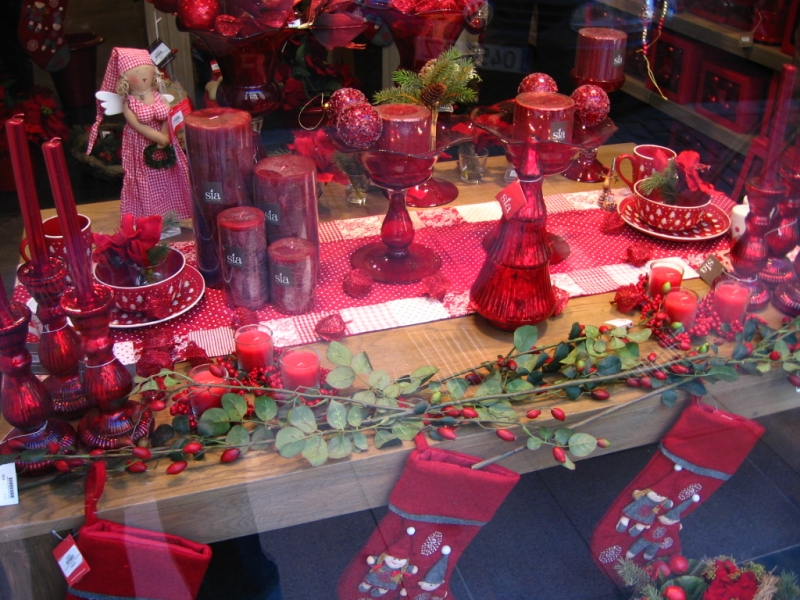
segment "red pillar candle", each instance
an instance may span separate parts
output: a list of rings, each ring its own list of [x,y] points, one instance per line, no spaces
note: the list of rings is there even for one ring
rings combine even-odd
[[[651,297],[658,295],[665,295],[667,291],[664,286],[668,283],[671,289],[680,287],[683,275],[683,268],[678,262],[667,260],[656,260],[651,263],[649,271],[648,282],[648,292]]]
[[[254,157],[253,138],[250,113],[230,108],[208,108],[189,113],[185,119],[185,137],[193,197],[193,225],[195,236],[198,268],[209,287],[221,283],[221,273],[219,253],[217,249],[217,215],[228,207],[252,205],[251,180]]]
[[[6,121],[6,130],[10,154],[22,216],[32,262],[37,272],[42,273],[49,272],[50,266],[45,242],[40,209],[31,160],[28,140],[25,131],[24,115],[17,115]]]
[[[282,313],[292,315],[305,313],[313,309],[315,300],[315,286],[318,264],[316,259],[318,247],[308,240],[297,238],[285,238],[270,244],[268,249],[270,276],[270,295],[274,308]]]
[[[572,136],[574,116],[574,101],[568,96],[561,94],[546,92],[527,92],[517,95],[515,100],[514,117],[515,138],[524,140],[533,135],[540,141],[549,140],[568,143],[572,141]]]
[[[429,109],[423,106],[412,104],[387,104],[374,107],[381,118],[383,127],[381,135],[375,144],[374,148],[398,153],[415,155],[424,154],[430,151],[431,129],[431,113]]]
[[[273,366],[273,342],[271,329],[265,325],[257,324],[251,324],[239,328],[234,335],[234,340],[239,368],[247,373],[258,368],[264,368]]]
[[[577,48],[572,76],[575,81],[594,84],[605,87],[601,84],[612,84],[624,82],[624,60],[627,34],[616,29],[588,27],[580,29],[578,33]]]
[[[266,214],[267,237],[271,243],[288,236],[307,239],[317,246],[319,242],[316,173],[316,163],[308,157],[292,155],[277,155],[260,160],[256,165],[254,171],[254,204]]]
[[[279,362],[283,388],[289,390],[296,390],[306,388],[318,388],[320,383],[320,356],[317,350],[311,347],[300,347],[285,350],[281,355]]]
[[[669,318],[671,323],[681,323],[686,330],[693,326],[699,302],[698,295],[694,290],[683,288],[677,288],[669,291],[664,297],[663,308]]]
[[[267,256],[267,239],[264,213],[256,207],[241,206],[229,208],[219,213],[217,220],[222,281],[228,305],[232,308],[243,307],[253,310],[261,309],[269,300],[269,276]]]
[[[224,383],[226,378],[216,375],[210,371],[209,365],[200,365],[190,370],[189,377],[199,385],[190,386],[189,391],[189,401],[195,418],[199,419],[204,412],[211,408],[222,408],[221,398],[228,389],[218,385]]]
[[[93,289],[93,280],[90,267],[90,260],[87,254],[68,172],[61,140],[56,137],[42,145],[43,154],[54,199],[62,227],[70,270],[77,297],[82,303],[90,302],[94,296]]]
[[[742,322],[745,316],[750,297],[751,290],[747,283],[732,279],[723,279],[716,284],[714,288],[714,309],[718,314],[723,323]]]

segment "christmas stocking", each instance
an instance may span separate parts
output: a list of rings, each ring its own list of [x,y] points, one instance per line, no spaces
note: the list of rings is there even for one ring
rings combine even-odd
[[[40,67],[51,72],[61,70],[68,64],[70,56],[69,46],[65,45],[64,29],[68,0],[24,0],[22,4],[20,18],[18,26],[18,36],[20,43],[34,62]]]
[[[599,565],[612,579],[619,580],[614,568],[618,559],[626,558],[643,565],[656,557],[667,557],[680,553],[679,533],[682,519],[710,497],[723,483],[733,475],[763,433],[763,428],[757,423],[697,402],[691,402],[661,442],[658,451],[612,505],[595,529],[591,543],[592,555]]]
[[[423,435],[416,437],[417,449],[413,451],[400,478],[390,496],[390,512],[381,522],[364,547],[353,559],[338,583],[337,592],[339,600],[368,600],[372,598],[423,600],[453,599],[449,589],[449,577],[462,552],[484,524],[488,522],[519,479],[518,474],[503,467],[493,465],[481,470],[470,469],[479,459],[468,455],[429,447]]]

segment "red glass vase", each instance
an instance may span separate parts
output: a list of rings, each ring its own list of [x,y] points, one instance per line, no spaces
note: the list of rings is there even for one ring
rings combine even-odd
[[[67,422],[56,419],[48,420],[51,409],[51,399],[44,384],[31,372],[31,356],[26,347],[26,341],[32,312],[23,303],[11,303],[11,321],[0,326],[0,371],[3,375],[0,387],[0,405],[4,419],[13,426],[0,447],[0,454],[14,454],[35,450],[53,451],[52,444],[56,445],[60,453],[66,454],[73,453],[77,440],[75,430]],[[54,460],[30,460],[16,460],[17,473],[27,475],[38,475],[53,469]]]
[[[81,303],[73,288],[68,290],[61,299],[62,307],[79,334],[86,362],[86,367],[83,378],[83,388],[85,396],[96,405],[86,413],[79,423],[78,430],[81,441],[90,448],[111,449],[133,444],[140,438],[149,434],[154,423],[152,411],[140,403],[126,399],[133,386],[131,374],[113,354],[113,341],[109,332],[110,313],[113,302],[113,292],[104,286],[95,283],[91,302]]]
[[[43,382],[52,400],[52,415],[68,419],[79,417],[91,407],[90,401],[85,397],[79,375],[78,364],[82,356],[78,337],[74,330],[68,323],[60,303],[60,299],[65,290],[68,269],[66,263],[60,258],[50,257],[50,268],[47,273],[41,274],[32,262],[26,262],[17,271],[18,278],[37,303],[37,315],[42,327],[39,343],[38,353],[42,365],[49,375]]]
[[[778,205],[780,219],[785,221],[788,226],[794,218],[795,222],[791,232],[795,235],[794,246],[798,241],[798,230],[797,219],[800,212],[800,171],[798,161],[800,161],[800,151],[796,146],[783,154],[779,172],[782,180],[786,182],[788,189],[786,196]],[[791,267],[791,274],[780,282],[773,292],[772,301],[773,305],[781,311],[794,317],[800,315],[800,263],[797,258],[787,266]],[[784,257],[783,262],[789,262]],[[764,277],[762,272],[759,277]],[[786,246],[790,245],[787,240]]]

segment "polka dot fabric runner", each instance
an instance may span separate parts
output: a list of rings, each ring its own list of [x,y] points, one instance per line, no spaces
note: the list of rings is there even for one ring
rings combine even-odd
[[[482,204],[459,207],[442,207],[411,213],[416,229],[415,241],[429,247],[442,258],[441,275],[449,282],[443,302],[425,297],[426,286],[421,282],[399,285],[374,283],[371,292],[364,298],[354,299],[344,293],[341,282],[351,268],[349,257],[360,245],[378,238],[382,217],[370,217],[325,223],[321,227],[321,268],[314,311],[300,316],[284,316],[268,305],[257,313],[260,320],[274,329],[276,346],[288,346],[319,341],[313,327],[325,316],[338,312],[347,324],[347,333],[351,335],[462,316],[470,313],[469,290],[486,256],[480,242],[500,217],[500,207],[495,201]],[[613,291],[621,285],[635,282],[644,269],[625,264],[626,249],[634,242],[648,242],[652,247],[652,258],[678,256],[695,268],[712,252],[723,258],[730,248],[727,234],[712,240],[688,243],[655,239],[627,226],[617,236],[600,233],[605,213],[597,208],[597,191],[549,196],[545,199],[549,211],[547,230],[564,238],[572,250],[567,260],[551,266],[553,282],[573,297]],[[112,330],[115,341],[131,341],[139,349],[145,336],[166,333],[172,335],[178,345],[184,345],[189,338],[199,341],[211,356],[232,351],[231,325],[233,313],[226,305],[224,293],[221,289],[208,289],[199,303],[185,314],[166,322],[141,328]],[[172,245],[186,254],[189,264],[196,264],[193,243],[179,242]],[[728,214],[734,204],[722,195],[713,200]],[[29,298],[25,290],[18,286],[14,299],[25,301]],[[618,190],[618,202],[625,196]]]

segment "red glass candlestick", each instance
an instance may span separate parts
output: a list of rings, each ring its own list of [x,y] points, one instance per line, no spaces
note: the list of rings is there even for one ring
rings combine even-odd
[[[24,305],[19,303],[8,304],[4,290],[2,290],[0,328],[0,371],[3,375],[0,387],[0,405],[4,419],[14,427],[8,434],[4,443],[0,445],[0,454],[14,454],[28,450],[52,450],[51,446],[54,442],[63,454],[74,453],[67,448],[74,448],[77,442],[75,430],[67,422],[48,418],[51,408],[51,399],[44,385],[31,371],[31,356],[25,345],[32,312]],[[16,461],[18,473],[26,475],[38,475],[53,469],[54,461],[50,460]]]
[[[140,403],[126,399],[133,386],[132,378],[126,367],[113,355],[113,342],[109,331],[110,313],[113,303],[113,291],[96,283],[90,301],[81,301],[71,288],[61,298],[61,305],[79,334],[87,366],[83,376],[83,387],[86,397],[95,404],[80,421],[78,430],[81,441],[90,448],[112,449],[131,444],[149,434],[154,422],[151,410]]]
[[[91,403],[84,394],[78,371],[78,364],[82,356],[78,336],[68,323],[60,303],[60,299],[64,292],[68,269],[64,260],[50,256],[48,273],[41,274],[32,262],[26,262],[18,269],[17,276],[22,284],[37,302],[37,316],[42,325],[38,351],[41,364],[49,374],[44,383],[52,399],[52,415],[68,419],[80,416],[90,408]]]

